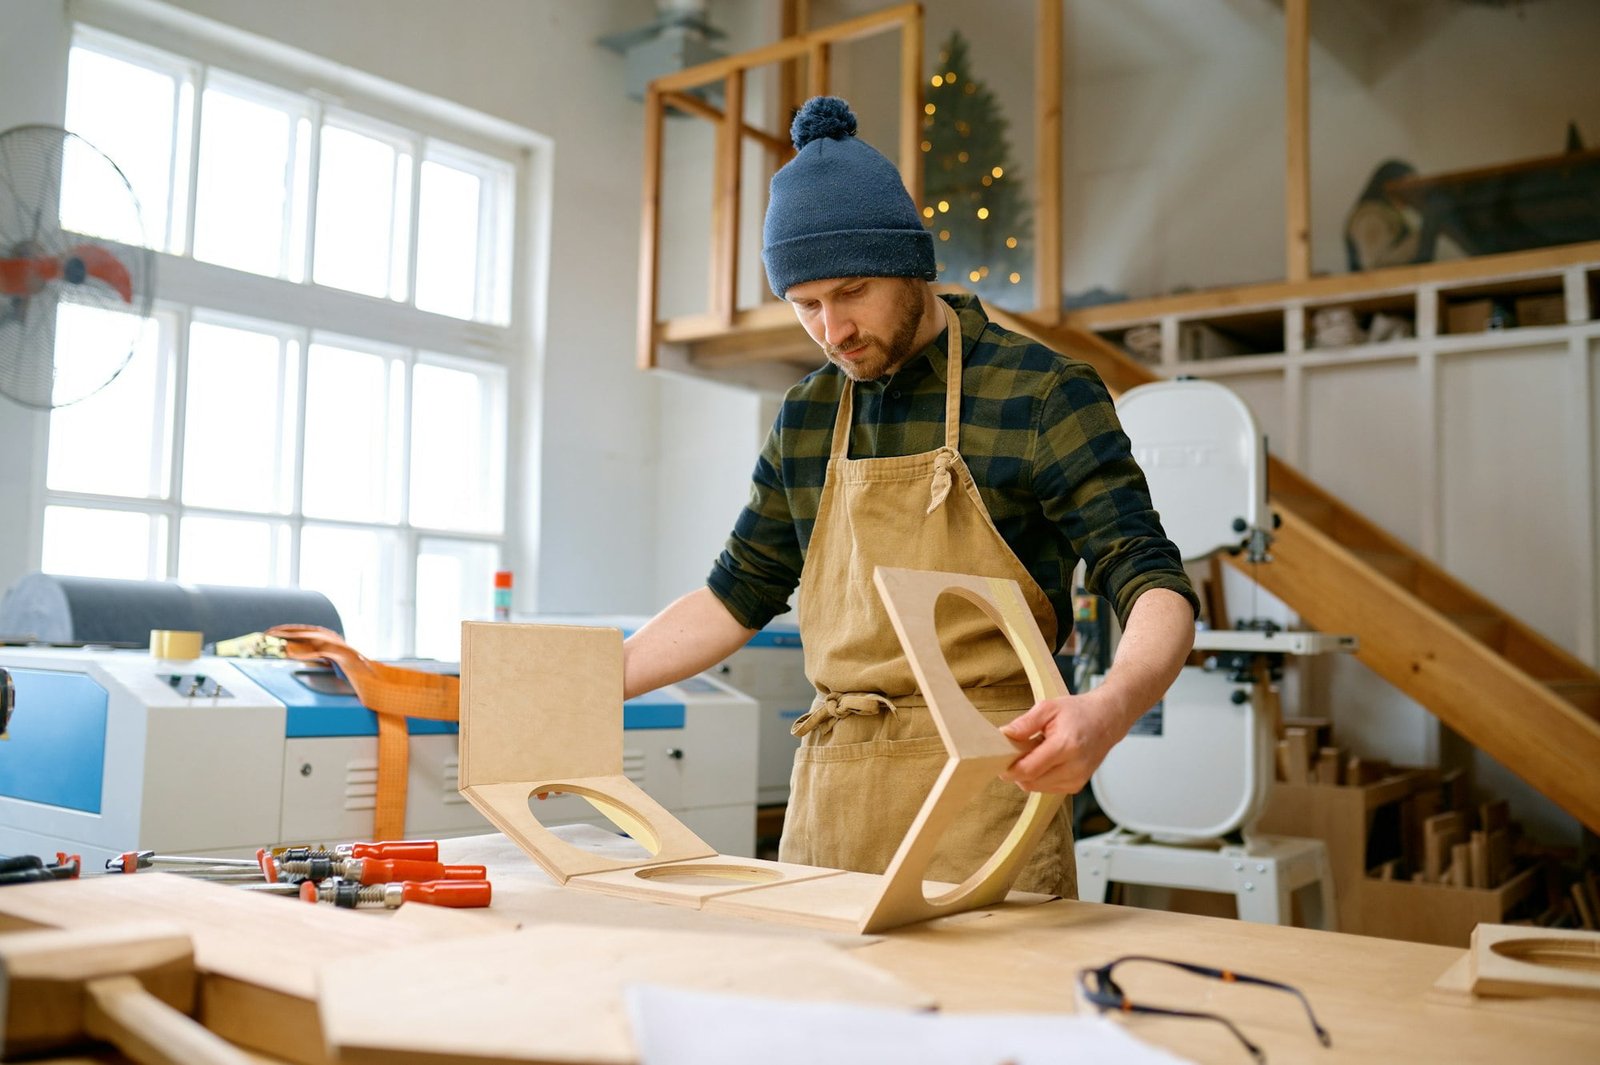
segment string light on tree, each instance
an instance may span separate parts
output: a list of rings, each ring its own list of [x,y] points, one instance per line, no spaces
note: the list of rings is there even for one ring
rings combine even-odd
[[[1016,307],[1031,303],[1031,293],[1023,292],[1022,283],[1029,265],[1031,226],[1028,200],[1011,159],[1007,133],[1008,124],[993,93],[970,73],[967,40],[956,30],[945,43],[929,81],[921,145],[924,165],[924,220],[939,240],[941,278],[966,285],[999,305]]]

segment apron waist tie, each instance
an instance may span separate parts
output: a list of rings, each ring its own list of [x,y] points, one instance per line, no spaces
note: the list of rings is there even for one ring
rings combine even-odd
[[[882,713],[898,714],[898,709],[894,701],[881,694],[865,692],[831,693],[824,696],[810,710],[795,721],[791,728],[791,734],[802,738],[815,730],[819,740],[831,732],[838,719],[851,715],[870,716]],[[904,697],[903,702],[914,702],[925,705],[919,697]]]
[[[815,731],[817,742],[827,736],[840,718],[851,715],[870,716],[885,712],[896,714],[902,709],[926,708],[928,704],[920,692],[892,698],[876,692],[838,692],[822,695],[812,708],[794,722],[790,734],[801,738]],[[1020,712],[1033,704],[1034,698],[1030,684],[1013,684],[1009,685],[990,685],[962,690],[978,710],[1015,709]]]

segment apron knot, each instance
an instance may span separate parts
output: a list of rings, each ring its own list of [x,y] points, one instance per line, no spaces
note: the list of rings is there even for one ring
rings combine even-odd
[[[951,489],[953,480],[951,469],[958,457],[957,453],[946,446],[935,454],[933,474],[931,482],[931,493],[930,502],[925,513],[930,515],[941,506],[948,496]]]
[[[838,719],[850,715],[870,716],[885,712],[892,714],[898,713],[895,705],[888,697],[875,693],[860,692],[856,693],[831,693],[826,695],[805,714],[795,721],[791,728],[791,734],[797,737],[803,737],[815,730],[819,740],[829,733]]]

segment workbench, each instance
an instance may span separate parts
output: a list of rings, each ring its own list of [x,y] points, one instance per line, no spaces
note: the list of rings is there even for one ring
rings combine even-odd
[[[196,961],[207,977],[206,1008],[241,1016],[282,1042],[274,1044],[287,1060],[307,1060],[318,1051],[312,955],[358,960],[363,952],[428,949],[554,922],[624,929],[641,937],[665,931],[794,937],[828,942],[951,1013],[1069,1013],[1086,1011],[1075,996],[1078,971],[1129,953],[1177,959],[1287,982],[1304,992],[1332,1037],[1331,1049],[1317,1043],[1297,1002],[1283,992],[1226,984],[1150,965],[1119,969],[1116,977],[1131,997],[1154,1004],[1222,1014],[1262,1047],[1272,1064],[1392,1061],[1588,1063],[1600,1060],[1600,1006],[1577,999],[1472,999],[1434,986],[1465,957],[1460,949],[1034,896],[873,936],[849,936],[776,925],[558,886],[503,835],[441,840],[441,861],[487,865],[495,900],[488,910],[448,911],[413,904],[388,913],[337,911],[210,885],[137,879],[182,891],[139,892],[152,898],[205,892],[208,905],[192,916]],[[6,887],[0,895],[0,932],[35,924],[101,923],[114,918],[80,904],[125,878]],[[1205,1021],[1130,1015],[1118,1021],[1137,1039],[1192,1061],[1237,1065],[1250,1058],[1223,1026]],[[123,919],[154,916],[185,923],[190,906],[175,913],[130,912]],[[256,978],[241,983],[237,972],[251,965]],[[581,954],[563,960],[569,968],[585,964]],[[249,1011],[239,1006],[246,992],[255,996]],[[326,949],[307,952],[311,939]]]
[[[852,954],[928,994],[946,1011],[1074,1012],[1077,971],[1129,953],[1174,958],[1280,980],[1300,988],[1333,1038],[1331,1049],[1318,1045],[1297,1003],[1283,993],[1228,985],[1149,967],[1116,975],[1130,995],[1156,1004],[1216,1012],[1228,1017],[1264,1049],[1271,1064],[1393,1061],[1589,1063],[1600,1061],[1600,1005],[1571,999],[1471,999],[1434,990],[1434,984],[1466,956],[1462,949],[1069,900],[1055,900],[958,915],[876,936],[860,937]],[[441,841],[441,860],[486,864],[496,887],[494,914],[526,923],[545,920],[614,922],[642,927],[750,931],[753,922],[559,888],[503,836],[493,835]],[[1130,1015],[1126,1027],[1141,1040],[1196,1061],[1235,1065],[1250,1061],[1236,1040],[1219,1026],[1202,1021]],[[820,935],[791,927],[761,926],[776,934]]]

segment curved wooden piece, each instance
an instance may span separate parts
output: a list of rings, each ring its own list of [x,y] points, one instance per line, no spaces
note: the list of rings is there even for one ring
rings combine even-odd
[[[715,851],[623,774],[622,651],[620,631],[602,628],[469,622],[464,624],[461,669],[460,791],[468,801],[561,883],[583,873],[714,856]],[[653,853],[632,862],[606,858],[572,846],[546,830],[528,804],[532,794],[547,790],[580,794]]]
[[[999,628],[1019,656],[1036,700],[1067,695],[1067,688],[1015,580],[879,567],[873,577],[950,757],[887,870],[878,896],[863,918],[861,931],[871,933],[938,916],[993,904],[1004,899],[1017,874],[1063,802],[1065,796],[1031,793],[1010,833],[992,856],[962,883],[932,900],[924,895],[922,885],[939,839],[969,801],[1022,750],[987,722],[961,689],[940,647],[934,619],[937,602],[944,594],[955,594],[977,606]]]

